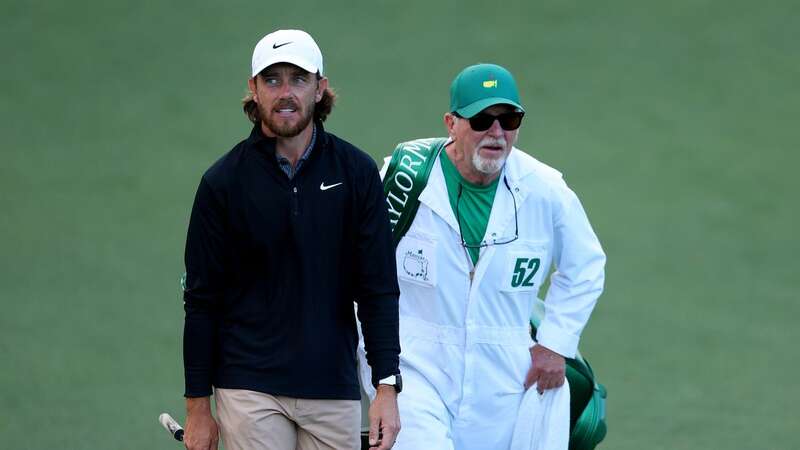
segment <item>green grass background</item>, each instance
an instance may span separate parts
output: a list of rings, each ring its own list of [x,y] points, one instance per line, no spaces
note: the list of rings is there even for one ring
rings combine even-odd
[[[580,346],[609,390],[609,434],[601,449],[797,449],[799,305],[798,178],[800,127],[800,5],[794,1],[501,1],[222,2],[1,0],[0,11],[0,365],[0,447],[11,449],[178,448],[155,423],[158,413],[166,410],[183,420],[181,347],[182,309],[178,286],[189,209],[201,173],[250,130],[240,110],[253,45],[263,34],[280,27],[301,27],[313,33],[324,51],[327,73],[341,97],[327,127],[379,158],[401,140],[444,134],[440,116],[447,109],[449,81],[463,66],[482,61],[507,65],[517,77],[528,112],[518,146],[561,170],[582,199],[608,254],[607,286]]]

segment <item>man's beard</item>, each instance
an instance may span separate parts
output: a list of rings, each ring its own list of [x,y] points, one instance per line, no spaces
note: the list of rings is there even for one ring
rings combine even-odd
[[[279,137],[286,138],[294,137],[301,133],[309,124],[313,118],[315,105],[312,98],[311,103],[302,108],[292,100],[287,100],[279,101],[276,106],[268,109],[258,103],[259,112],[262,119],[262,123],[274,134]],[[300,119],[293,123],[288,121],[274,120],[270,120],[270,114],[277,114],[276,110],[283,108],[292,108],[300,114]]]
[[[505,148],[507,144],[506,140],[503,138],[499,139],[489,138],[487,137],[480,141],[472,157],[472,163],[475,169],[480,172],[487,175],[492,175],[500,171],[503,167],[510,152],[511,151],[506,151],[503,155],[497,158],[486,158],[480,155],[480,148],[484,146],[500,146]]]

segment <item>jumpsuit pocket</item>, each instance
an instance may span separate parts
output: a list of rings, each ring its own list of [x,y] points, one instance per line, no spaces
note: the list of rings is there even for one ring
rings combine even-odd
[[[523,345],[494,345],[485,347],[481,350],[486,352],[481,377],[486,386],[493,386],[492,391],[499,396],[518,394],[525,392],[524,381],[531,366],[531,359],[528,347]]]

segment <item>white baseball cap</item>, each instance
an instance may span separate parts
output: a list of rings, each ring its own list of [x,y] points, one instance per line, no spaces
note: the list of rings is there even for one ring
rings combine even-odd
[[[260,40],[255,47],[252,58],[252,76],[254,77],[265,68],[276,63],[289,63],[297,66],[311,73],[323,74],[323,60],[321,52],[313,38],[307,33],[301,30],[277,30],[267,35]]]

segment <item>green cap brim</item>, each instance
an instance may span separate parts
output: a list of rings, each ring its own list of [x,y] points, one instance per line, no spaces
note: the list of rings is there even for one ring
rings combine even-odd
[[[455,111],[460,116],[464,118],[470,118],[487,108],[499,104],[507,104],[515,107],[524,112],[524,108],[518,103],[506,98],[498,97],[491,97],[489,98],[482,99]]]

